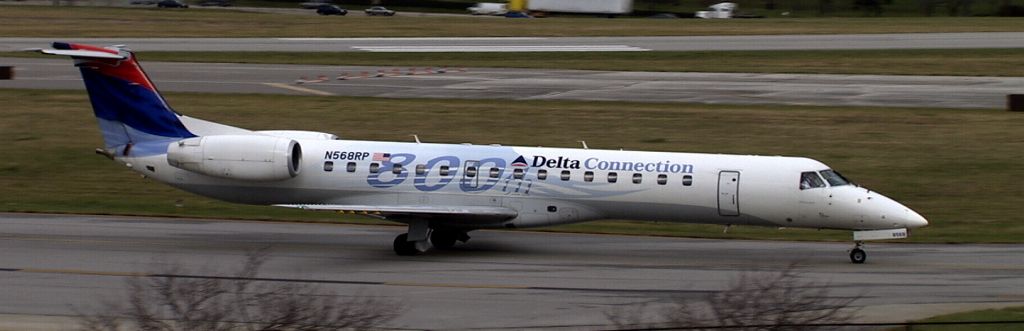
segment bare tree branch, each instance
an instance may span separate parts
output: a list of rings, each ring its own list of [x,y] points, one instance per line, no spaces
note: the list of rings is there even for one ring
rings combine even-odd
[[[90,315],[79,313],[80,329],[90,331],[142,330],[147,331],[227,331],[242,330],[255,331],[268,330],[309,331],[374,328],[397,317],[403,307],[397,303],[359,294],[348,298],[313,284],[262,280],[258,278],[260,268],[268,260],[267,249],[249,252],[244,264],[237,272],[226,275],[196,276],[176,264],[154,275],[131,277],[126,282],[128,297],[125,303],[104,303],[98,312]]]
[[[844,298],[829,297],[830,284],[811,281],[800,277],[796,262],[781,268],[763,272],[744,272],[732,280],[724,291],[711,293],[702,302],[679,297],[672,298],[671,303],[655,314],[662,323],[645,323],[645,312],[650,311],[646,303],[632,310],[619,308],[606,312],[606,316],[617,329],[642,328],[670,328],[674,327],[697,328],[719,328],[726,327],[730,330],[766,330],[771,331],[810,330],[813,324],[833,324],[849,322],[856,316],[852,304],[860,297]]]

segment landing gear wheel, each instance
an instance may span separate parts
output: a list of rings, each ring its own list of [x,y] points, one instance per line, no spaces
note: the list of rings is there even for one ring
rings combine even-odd
[[[866,258],[866,253],[863,249],[859,248],[854,248],[850,253],[850,258],[852,263],[857,264],[861,264],[865,262]]]
[[[430,241],[433,247],[439,249],[449,249],[453,247],[458,239],[458,234],[454,232],[448,231],[440,231],[436,230],[431,233],[430,237]]]
[[[394,241],[393,246],[395,253],[400,256],[410,256],[418,254],[419,252],[415,242],[408,241],[408,234],[404,233],[396,237]]]

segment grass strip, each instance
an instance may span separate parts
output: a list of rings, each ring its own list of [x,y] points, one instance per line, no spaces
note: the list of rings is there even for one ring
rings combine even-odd
[[[332,65],[488,67],[630,71],[772,73],[918,75],[991,76],[1024,76],[1024,49],[959,49],[955,50],[858,50],[836,51],[718,51],[696,52],[628,52],[512,53],[282,53],[256,52],[234,53],[202,52],[147,52],[142,54],[147,60],[168,61],[315,64]]]
[[[402,99],[182,93],[167,93],[167,99],[181,113],[253,129],[300,129],[333,132],[347,139],[408,141],[415,132],[425,141],[436,142],[578,147],[577,140],[586,140],[591,147],[613,149],[808,156],[825,162],[861,184],[899,200],[928,217],[933,226],[915,231],[910,242],[1024,242],[1024,205],[1019,203],[1024,187],[1012,179],[1020,177],[1020,151],[1024,149],[1024,115],[1007,111],[881,108],[705,105],[613,102]],[[0,210],[300,220],[359,221],[331,214],[224,203],[188,194],[142,178],[91,152],[102,143],[85,92],[0,89],[5,118],[0,124],[0,154]],[[558,227],[553,230],[654,235],[709,237],[848,240],[849,232],[738,227],[723,235],[721,227],[620,221],[587,223]]]
[[[145,61],[231,63],[330,65],[422,67],[494,67],[511,68],[675,72],[789,73],[812,74],[940,75],[955,76],[995,76],[1024,77],[1024,49],[953,49],[949,50],[848,50],[826,51],[716,51],[682,52],[663,51],[653,52],[576,52],[562,53],[540,52],[512,53],[406,53],[326,52],[139,52],[138,56]],[[0,57],[46,57],[40,54],[24,52],[0,52]]]
[[[977,32],[1024,31],[1020,18],[974,17],[915,17],[807,18],[788,18],[741,20],[699,20],[695,19],[663,20],[636,18],[553,18],[520,20],[485,17],[433,16],[400,15],[393,17],[367,17],[363,15],[350,15],[345,17],[244,12],[230,9],[220,10],[132,8],[18,6],[4,6],[0,13],[0,36],[72,38],[94,37],[398,37],[587,36],[647,36],[805,34],[892,33]]]
[[[923,323],[936,322],[964,322],[1009,321],[1020,321],[1023,323],[1011,324],[982,324],[972,325],[968,324],[960,325],[915,325],[911,328],[916,331],[1003,331],[1020,330],[1024,324],[1024,306],[999,309],[990,309],[951,314],[938,316],[918,321]],[[893,331],[911,329],[901,327],[889,329]]]

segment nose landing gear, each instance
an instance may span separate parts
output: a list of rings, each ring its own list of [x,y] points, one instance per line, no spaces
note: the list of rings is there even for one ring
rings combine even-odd
[[[850,252],[850,258],[852,263],[857,264],[861,264],[865,262],[867,257],[866,253],[863,249],[863,241],[857,241],[854,248]]]

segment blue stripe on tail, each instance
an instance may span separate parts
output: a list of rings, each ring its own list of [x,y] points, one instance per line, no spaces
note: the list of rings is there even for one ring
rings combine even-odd
[[[110,77],[95,72],[91,69],[83,67],[81,71],[88,91],[95,115],[99,118],[124,124],[138,131],[157,136],[182,138],[195,136],[182,124],[177,115],[170,109],[156,92],[114,77]]]
[[[92,104],[95,115],[99,120],[106,147],[121,150],[126,145],[136,145],[147,142],[174,140],[182,138],[195,137],[181,122],[178,115],[166,103],[156,90],[139,83],[110,75],[129,71],[134,77],[146,77],[134,61],[134,55],[127,59],[119,61],[88,60],[78,63]],[[111,70],[111,65],[129,67]]]

